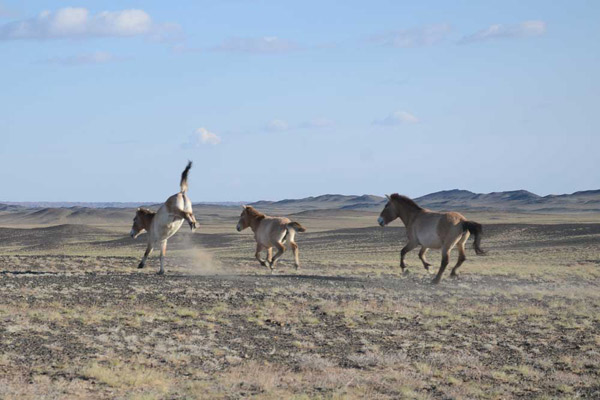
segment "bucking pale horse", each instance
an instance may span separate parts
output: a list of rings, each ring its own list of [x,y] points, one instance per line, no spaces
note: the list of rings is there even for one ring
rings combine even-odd
[[[475,238],[473,247],[477,255],[486,254],[480,247],[482,232],[482,225],[472,221],[468,221],[462,214],[455,212],[435,212],[421,207],[408,197],[397,194],[386,196],[388,200],[378,219],[379,225],[383,227],[397,218],[401,219],[405,226],[408,238],[408,243],[400,252],[400,265],[404,273],[407,267],[404,261],[405,254],[421,245],[419,256],[426,270],[429,271],[430,264],[426,261],[425,256],[428,249],[442,249],[442,259],[440,268],[432,283],[436,284],[440,282],[443,273],[449,262],[449,255],[454,246],[458,245],[459,255],[457,263],[452,270],[450,277],[457,277],[457,271],[466,259],[465,249],[464,245],[472,232]]]
[[[135,216],[130,234],[134,239],[147,230],[148,245],[138,268],[144,268],[147,259],[155,246],[160,245],[161,252],[160,257],[160,269],[157,274],[161,275],[164,274],[164,258],[166,254],[167,240],[177,232],[186,220],[193,231],[196,227],[196,220],[193,214],[191,201],[186,194],[188,187],[187,178],[192,165],[191,160],[181,175],[180,188],[180,192],[169,197],[165,203],[155,212],[149,210],[145,208],[138,208]]]
[[[295,268],[299,269],[299,261],[298,246],[294,240],[297,232],[305,232],[306,230],[303,226],[284,217],[274,217],[268,216],[258,211],[251,206],[244,206],[237,225],[237,230],[240,231],[250,227],[254,233],[255,239],[257,244],[255,256],[262,266],[269,267],[272,272],[278,260],[283,254],[285,250],[285,242],[287,241],[292,249],[295,260]],[[263,249],[267,251],[267,256],[266,260],[261,260],[260,253]],[[277,249],[277,253],[272,258],[272,250],[273,246]]]

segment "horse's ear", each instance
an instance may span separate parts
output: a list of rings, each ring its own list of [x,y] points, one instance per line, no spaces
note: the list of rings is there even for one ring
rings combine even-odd
[[[138,207],[136,211],[137,212],[141,211],[141,207]]]
[[[385,195],[388,200],[392,200],[391,199],[390,195],[386,195],[388,194]]]
[[[245,205],[241,205],[242,208],[245,209],[248,207]]]

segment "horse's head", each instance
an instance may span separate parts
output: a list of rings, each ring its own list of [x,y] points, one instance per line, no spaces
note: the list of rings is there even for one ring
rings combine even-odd
[[[130,232],[130,236],[135,239],[141,234],[149,229],[150,224],[155,213],[147,209],[143,208],[137,208],[135,216],[133,220],[133,224]]]
[[[248,211],[249,206],[248,206],[243,205],[243,209],[236,227],[237,231],[240,232],[250,226],[250,214]]]
[[[397,218],[398,218],[398,213],[394,204],[390,196],[386,195],[388,200],[381,213],[377,220],[379,225],[383,227],[391,222]]]
[[[265,218],[265,215],[257,210],[251,206],[247,206],[243,205],[243,210],[240,216],[237,226],[237,230],[241,231],[249,227],[251,227],[253,230],[256,229],[261,220]]]

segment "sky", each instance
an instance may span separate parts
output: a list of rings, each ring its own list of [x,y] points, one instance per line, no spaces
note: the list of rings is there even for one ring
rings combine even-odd
[[[0,1],[0,201],[162,201],[178,190],[180,174],[188,160],[192,160],[189,195],[194,202],[276,200],[332,193],[381,195],[396,192],[415,197],[436,191],[459,188],[479,192],[525,189],[543,195],[600,188],[600,23],[600,1],[308,1],[211,0],[201,1]]]

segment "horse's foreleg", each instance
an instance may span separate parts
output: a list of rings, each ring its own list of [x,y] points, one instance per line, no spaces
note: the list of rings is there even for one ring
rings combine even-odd
[[[255,257],[259,262],[262,266],[268,267],[268,264],[267,264],[264,259],[263,261],[260,256],[260,251],[261,253],[263,246],[257,243],[255,255]],[[269,253],[269,249],[267,249],[268,254]],[[267,261],[268,263],[268,260],[265,260]]]
[[[450,249],[448,249],[444,247],[442,251],[442,257],[440,269],[435,277],[432,281],[433,284],[438,284],[440,281],[444,271],[447,266],[449,262]]]
[[[273,259],[270,265],[271,270],[273,270],[278,259],[282,256],[285,251],[285,247],[282,243],[278,242],[275,245],[277,252],[273,258]]]
[[[432,273],[432,272],[429,267],[432,265],[426,261],[426,254],[428,250],[428,248],[424,247],[423,246],[419,252],[419,257],[422,262],[425,269],[430,273]]]
[[[152,251],[153,249],[153,247],[151,243],[148,243],[146,250],[142,259],[138,266],[139,269],[144,268],[148,257]]]
[[[163,275],[164,273],[164,259],[166,255],[167,242],[166,240],[161,242],[161,246],[160,263],[160,268],[158,272],[158,275]]]
[[[416,247],[417,247],[417,244],[412,242],[413,241],[409,241],[409,243],[404,247],[402,249],[400,253],[400,266],[404,274],[406,271],[407,266],[404,261],[405,255]]]
[[[272,263],[273,257],[272,253],[272,249],[270,246],[267,250],[267,261],[268,263]]]

